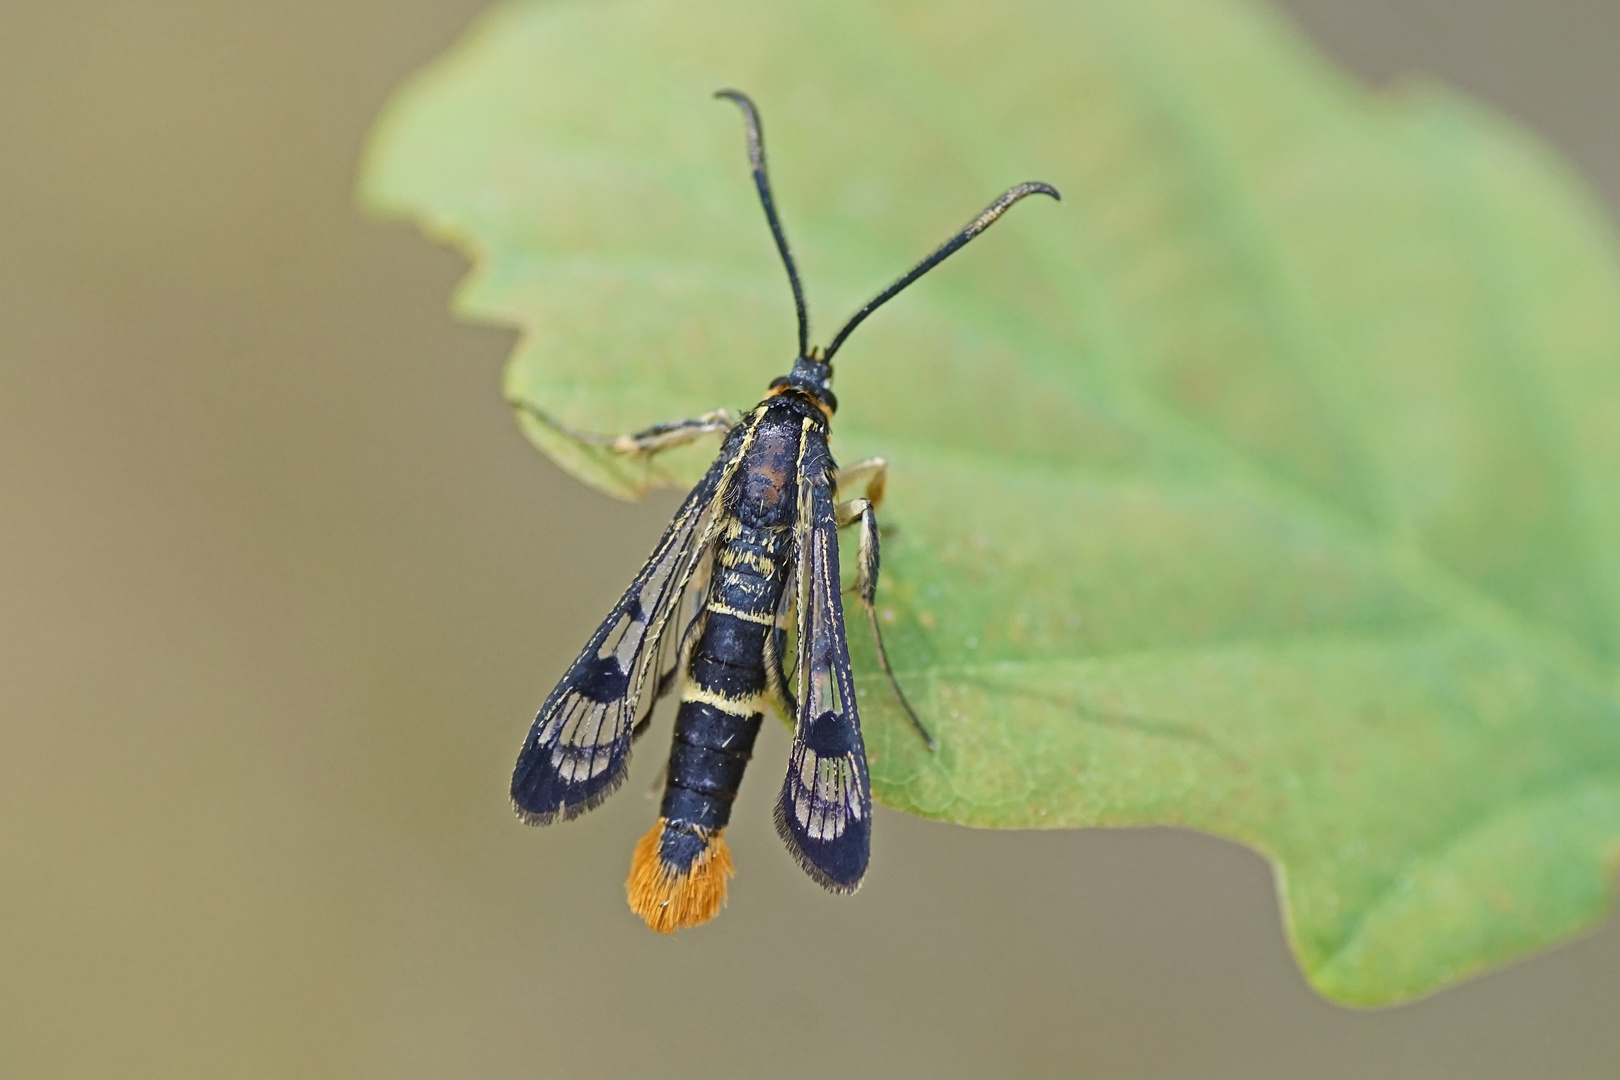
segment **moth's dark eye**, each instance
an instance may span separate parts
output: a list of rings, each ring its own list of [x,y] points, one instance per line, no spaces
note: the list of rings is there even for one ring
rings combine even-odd
[[[785,376],[774,379],[769,385],[769,389],[777,389],[789,384],[789,379]]]
[[[822,388],[819,392],[823,400],[831,412],[837,412],[838,405],[836,397],[830,389]]]

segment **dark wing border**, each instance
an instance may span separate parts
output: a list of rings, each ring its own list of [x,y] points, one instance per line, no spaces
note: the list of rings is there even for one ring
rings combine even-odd
[[[526,823],[539,825],[574,818],[599,805],[623,783],[643,690],[660,654],[660,645],[682,596],[714,544],[723,521],[720,502],[751,437],[754,425],[745,419],[728,436],[714,464],[685,499],[648,560],[541,707],[518,755],[510,790],[514,809]]]
[[[860,885],[869,861],[872,806],[870,785],[844,625],[832,463],[821,429],[806,423],[800,459],[800,491],[794,583],[797,613],[796,716],[787,774],[774,812],[777,830],[801,866],[817,882],[832,891],[853,893]]]

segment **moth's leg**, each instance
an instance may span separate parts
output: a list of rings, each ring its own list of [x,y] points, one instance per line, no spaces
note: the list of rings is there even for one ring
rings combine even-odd
[[[777,623],[767,636],[764,655],[766,680],[765,695],[784,720],[792,724],[797,713],[797,706],[793,692],[789,685],[789,673],[785,670],[784,658],[787,654],[789,613],[779,613]],[[793,589],[790,581],[788,588]]]
[[[887,460],[880,457],[873,457],[839,468],[834,489],[842,496],[850,495],[860,484],[865,483],[865,499],[875,508],[881,504],[886,489],[887,475]]]
[[[856,592],[874,638],[879,662],[896,696],[916,730],[930,750],[937,750],[937,744],[910,704],[893,673],[882,638],[875,607],[875,595],[879,571],[879,531],[871,499],[856,499],[837,505],[837,519],[840,527],[859,521],[860,527],[858,550]],[[885,475],[881,462],[876,475],[881,478]]]
[[[527,414],[546,426],[580,443],[602,448],[627,458],[649,458],[661,451],[689,444],[709,434],[724,434],[735,426],[736,421],[727,410],[717,409],[695,418],[657,424],[638,432],[615,436],[610,436],[578,430],[567,425],[533,403],[521,400],[510,400],[510,404],[519,411]]]

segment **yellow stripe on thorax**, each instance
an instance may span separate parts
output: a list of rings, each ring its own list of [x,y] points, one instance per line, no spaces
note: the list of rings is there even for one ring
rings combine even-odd
[[[765,576],[771,576],[776,570],[775,564],[769,559],[753,551],[730,546],[722,547],[719,553],[719,562],[727,568],[746,566]]]

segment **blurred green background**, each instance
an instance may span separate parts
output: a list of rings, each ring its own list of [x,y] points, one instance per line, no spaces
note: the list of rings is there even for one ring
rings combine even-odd
[[[643,751],[626,792],[580,822],[539,832],[518,826],[504,800],[511,759],[535,707],[654,541],[676,497],[625,506],[570,482],[522,441],[496,391],[510,333],[455,325],[444,312],[463,261],[404,227],[366,222],[352,207],[353,172],[367,127],[397,82],[455,39],[477,3],[120,4],[13,0],[0,11],[0,573],[4,750],[0,754],[0,1077],[589,1077],[593,1076],[1608,1077],[1620,1072],[1620,931],[1615,928],[1402,1009],[1349,1013],[1311,995],[1284,948],[1270,874],[1260,857],[1226,842],[1180,832],[977,833],[880,811],[872,875],[855,899],[827,898],[783,854],[767,820],[775,779],[746,785],[731,836],[741,871],[722,919],[670,941],[643,930],[622,901],[629,849],[656,811],[646,791],[663,750]],[[1537,127],[1620,206],[1620,8],[1591,0],[1295,0],[1287,6],[1326,49],[1371,80],[1432,71]],[[784,757],[786,735],[768,725],[755,772]]]

